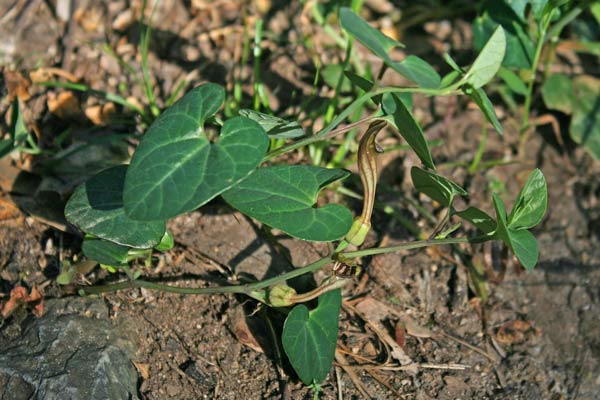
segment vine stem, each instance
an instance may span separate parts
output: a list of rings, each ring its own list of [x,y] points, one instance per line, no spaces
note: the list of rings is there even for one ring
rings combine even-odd
[[[332,256],[327,256],[315,262],[269,279],[249,284],[200,288],[187,288],[172,286],[164,284],[141,280],[129,280],[116,283],[80,288],[87,294],[96,294],[112,292],[129,288],[143,288],[183,294],[218,294],[233,293],[244,294],[261,301],[265,300],[264,293],[258,292],[261,290],[304,274],[314,272],[332,262]],[[350,258],[376,255],[431,246],[467,243],[480,243],[490,239],[486,236],[470,237],[422,240],[403,244],[396,246],[368,249],[342,253],[344,257]]]
[[[368,117],[348,126],[334,130],[338,125],[352,114],[357,109],[370,99],[376,96],[388,93],[417,93],[427,95],[449,95],[458,93],[458,85],[453,85],[449,87],[438,89],[432,89],[416,87],[389,87],[383,88],[370,92],[368,92],[357,98],[323,129],[314,135],[269,152],[263,159],[264,162],[288,152],[315,142],[321,141],[334,135],[348,130],[356,126],[378,117],[374,116]]]

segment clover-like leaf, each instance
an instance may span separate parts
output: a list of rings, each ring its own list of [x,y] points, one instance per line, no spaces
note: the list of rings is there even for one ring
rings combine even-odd
[[[479,88],[483,86],[495,76],[501,65],[505,54],[506,46],[506,41],[503,28],[499,25],[494,32],[485,45],[468,71],[465,76],[466,81],[471,84],[473,88]]]
[[[541,170],[535,169],[529,176],[527,181],[519,193],[508,218],[508,227],[513,230],[528,229],[533,227],[541,221],[547,209],[547,186],[545,178]]]
[[[65,206],[65,215],[68,221],[78,227],[85,232],[106,240],[122,245],[138,248],[151,248],[160,242],[166,229],[164,221],[154,221],[150,222],[133,220],[125,214],[123,206],[123,188],[127,166],[121,165],[104,170],[97,174],[84,183],[78,186]]]
[[[513,252],[523,267],[528,270],[532,270],[538,262],[539,252],[536,239],[527,229],[516,230],[508,227],[506,211],[504,204],[499,196],[493,193],[493,201],[496,212],[497,228],[494,236],[498,239],[502,240]]]
[[[497,225],[495,220],[485,212],[477,208],[473,207],[469,207],[462,211],[456,212],[456,215],[468,221],[474,225],[484,233],[487,234],[491,233],[495,230]]]
[[[301,125],[296,121],[288,121],[278,117],[253,110],[247,109],[241,109],[239,114],[256,122],[262,127],[270,138],[281,138],[283,139],[300,137],[306,135]]]
[[[282,339],[283,348],[289,360],[299,377],[306,385],[319,384],[325,379],[330,369],[334,358],[338,331],[338,322],[341,303],[341,293],[339,289],[325,293],[319,297],[318,305],[316,309],[309,311],[307,307],[301,304],[294,307],[288,315],[284,324]]]
[[[468,196],[468,193],[460,186],[449,179],[437,174],[416,167],[411,168],[411,177],[414,185],[417,190],[425,194],[434,200],[446,207],[450,207],[455,196]]]
[[[127,215],[138,220],[155,220],[166,219],[195,209],[244,179],[258,166],[267,150],[269,141],[264,129],[256,122],[244,117],[235,117],[225,122],[216,143],[211,143],[207,137],[204,128],[205,121],[217,112],[224,99],[224,89],[216,84],[205,84],[192,90],[157,118],[142,139],[132,159],[126,178],[123,198]]]
[[[515,230],[509,229],[508,232],[510,239],[512,249],[515,255],[523,267],[528,270],[532,270],[537,263],[539,256],[539,251],[536,239],[532,233],[526,229],[520,230]]]
[[[440,84],[440,77],[433,67],[424,60],[416,56],[410,55],[400,62],[392,60],[389,54],[390,50],[395,47],[405,47],[402,43],[396,41],[369,25],[370,24],[356,14],[350,8],[344,7],[340,7],[340,22],[342,27],[351,34],[374,54],[380,58],[390,67],[399,73],[412,81],[421,87],[428,88],[437,88]]]
[[[387,103],[384,112],[393,112],[392,117],[394,118],[390,122],[394,125],[400,134],[414,151],[426,167],[431,169],[435,169],[428,143],[420,126],[416,121],[402,99],[395,94],[392,94],[394,109]]]
[[[111,242],[102,239],[85,237],[82,246],[82,251],[86,256],[86,257],[99,263],[114,266],[122,265],[127,263],[127,258],[130,248]]]
[[[288,166],[272,166],[259,169],[243,181],[223,194],[223,198],[232,206],[243,213],[264,223],[269,226],[279,229],[294,237],[306,240],[317,241],[330,241],[338,239],[346,234],[352,223],[352,214],[347,208],[336,204],[329,204],[315,209],[318,192],[328,184],[347,177],[349,172],[338,169],[328,169],[314,166],[296,165]]]

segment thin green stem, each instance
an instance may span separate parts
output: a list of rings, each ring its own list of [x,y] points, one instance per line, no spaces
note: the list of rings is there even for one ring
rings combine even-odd
[[[482,133],[478,149],[473,160],[468,169],[469,174],[474,174],[477,170],[482,158],[485,148],[487,137],[488,130],[487,128],[487,124],[482,124]]]
[[[468,237],[433,239],[417,241],[396,246],[378,248],[374,248],[350,252],[343,253],[344,256],[349,258],[369,256],[388,253],[408,250],[432,246],[469,243],[481,243],[491,239],[486,236],[479,236],[470,238]]]
[[[317,271],[324,266],[332,262],[332,256],[327,256],[317,261],[305,266],[288,272],[272,278],[250,284],[226,286],[221,286],[205,288],[185,288],[173,286],[141,280],[135,280],[125,281],[111,284],[86,287],[80,287],[83,292],[89,294],[97,294],[111,292],[129,288],[143,288],[183,294],[214,294],[235,293],[244,294],[259,300],[264,301],[264,296],[259,291],[274,285],[305,274]],[[480,243],[491,239],[487,236],[480,236],[471,238],[466,237],[423,240],[390,247],[374,248],[350,252],[342,253],[342,256],[348,258],[368,256],[432,246],[467,243]]]
[[[526,97],[525,97],[523,114],[520,132],[521,143],[524,139],[525,133],[529,126],[529,117],[533,93],[533,89],[536,79],[535,79],[541,54],[551,19],[551,15],[544,18],[540,25],[540,29],[533,60],[531,65]]]

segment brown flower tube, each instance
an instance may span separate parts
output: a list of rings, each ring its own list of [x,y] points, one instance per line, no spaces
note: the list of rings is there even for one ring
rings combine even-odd
[[[376,158],[378,153],[382,152],[375,140],[377,135],[388,123],[382,120],[378,120],[371,123],[361,140],[359,146],[357,163],[364,193],[363,196],[363,207],[361,215],[356,218],[350,230],[346,236],[346,240],[352,244],[358,246],[363,243],[371,225],[370,222],[374,205],[377,180],[377,165]]]

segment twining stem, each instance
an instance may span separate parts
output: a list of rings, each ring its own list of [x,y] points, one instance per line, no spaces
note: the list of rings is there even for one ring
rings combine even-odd
[[[80,287],[87,294],[97,294],[111,292],[129,288],[143,288],[183,294],[216,294],[235,293],[247,295],[261,301],[266,300],[261,290],[304,274],[314,272],[332,262],[332,256],[328,256],[305,266],[293,270],[275,277],[254,283],[241,285],[223,286],[204,288],[185,288],[141,280],[132,280],[104,285]],[[486,235],[472,238],[466,237],[423,240],[389,247],[375,248],[343,253],[343,256],[349,258],[376,255],[431,246],[467,243],[480,243],[490,239]]]

